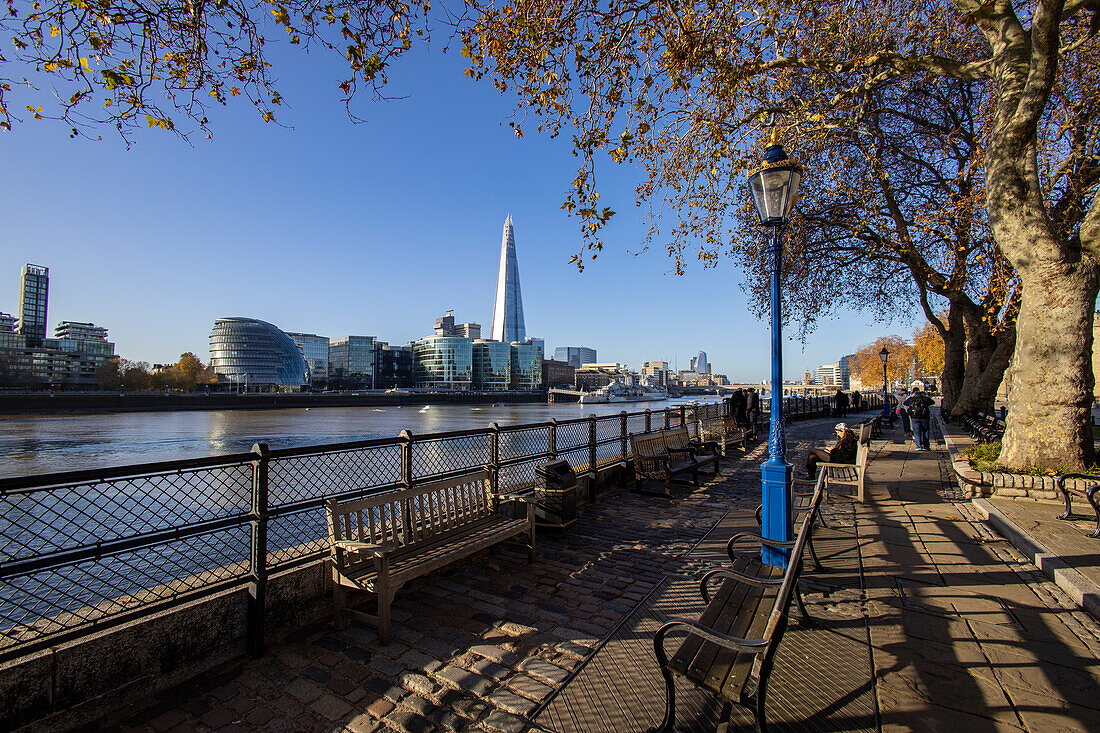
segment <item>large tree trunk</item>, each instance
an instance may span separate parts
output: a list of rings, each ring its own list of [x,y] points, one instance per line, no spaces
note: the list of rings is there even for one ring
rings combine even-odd
[[[1016,329],[1014,323],[1011,328],[1007,328],[998,338],[998,344],[977,386],[977,393],[981,412],[992,413],[995,407],[997,393],[1003,381],[1016,346]]]
[[[946,329],[940,331],[944,344],[944,365],[941,377],[941,389],[942,395],[941,408],[944,414],[951,414],[962,388],[966,362],[965,357],[966,335],[963,317],[960,310],[952,304],[949,308]]]
[[[1092,316],[1097,293],[1097,280],[1093,268],[1084,263],[1050,262],[1022,257],[1016,265],[1024,286],[1020,315],[1017,322],[1016,348],[1010,368],[1009,414],[1000,462],[1012,468],[1034,468],[1059,471],[1079,471],[1095,462],[1090,418],[1094,386],[1091,372]]]

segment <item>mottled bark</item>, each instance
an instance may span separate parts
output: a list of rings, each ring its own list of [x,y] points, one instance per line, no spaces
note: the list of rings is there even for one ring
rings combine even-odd
[[[944,344],[944,365],[941,377],[941,391],[942,395],[941,408],[945,414],[951,414],[962,389],[966,360],[965,356],[966,338],[964,322],[961,312],[957,307],[951,306],[948,312],[947,323],[943,327],[937,326]]]
[[[1034,467],[1059,471],[1079,471],[1095,462],[1090,418],[1094,385],[1091,371],[1092,317],[1097,291],[1096,269],[1083,263],[1046,262],[1033,258],[1020,258],[1025,267],[1017,266],[1024,284],[1024,295],[1017,325],[1017,342],[1009,373],[1009,415],[1000,462],[1015,468]]]

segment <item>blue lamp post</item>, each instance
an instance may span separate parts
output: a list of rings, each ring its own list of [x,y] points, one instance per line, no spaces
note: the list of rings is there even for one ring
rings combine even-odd
[[[883,407],[882,418],[883,422],[893,423],[892,414],[889,408],[888,397],[888,389],[887,364],[890,353],[885,345],[879,353],[880,358],[883,364],[884,381],[883,394]]]
[[[762,465],[762,537],[785,542],[792,540],[792,496],[791,489],[792,467],[785,459],[785,436],[783,424],[782,331],[780,280],[782,265],[782,231],[798,198],[798,187],[804,171],[797,161],[788,157],[773,134],[760,165],[749,174],[748,184],[761,224],[770,229],[771,238],[769,251],[771,270],[771,330],[772,338],[771,411],[768,460]],[[762,550],[762,562],[772,565],[786,567],[790,551],[764,546]]]

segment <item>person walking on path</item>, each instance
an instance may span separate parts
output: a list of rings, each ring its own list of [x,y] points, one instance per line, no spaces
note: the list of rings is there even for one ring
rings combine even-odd
[[[910,416],[906,408],[904,400],[908,400],[908,390],[904,390],[902,400],[903,400],[896,409],[896,413],[901,419],[902,425],[906,438],[912,437],[912,426]]]
[[[912,395],[903,402],[904,413],[911,420],[914,438],[914,443],[917,450],[930,450],[929,440],[930,422],[930,408],[934,401],[922,392],[918,387],[914,387]]]
[[[817,448],[811,450],[807,458],[806,467],[807,476],[812,479],[815,475],[817,464],[823,462],[855,464],[857,454],[857,439],[855,434],[846,423],[840,422],[835,427],[835,432],[837,436],[837,441],[829,450]]]

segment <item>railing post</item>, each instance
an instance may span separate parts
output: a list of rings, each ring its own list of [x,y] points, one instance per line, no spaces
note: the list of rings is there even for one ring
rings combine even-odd
[[[686,428],[686,424],[685,405],[681,405],[679,408],[679,415],[680,427]]]
[[[664,410],[664,429],[669,429],[671,425],[671,408],[667,406]]]
[[[247,611],[247,652],[254,658],[262,656],[264,649],[264,634],[267,570],[267,538],[269,471],[269,449],[266,444],[258,443],[251,448],[256,457],[252,464],[253,474],[250,518],[251,578],[248,587],[249,596]]]
[[[594,503],[596,499],[596,489],[598,472],[597,467],[597,419],[595,415],[589,415],[589,472],[589,498],[590,502]]]
[[[651,422],[652,414],[650,409],[646,408],[644,412],[644,429],[646,433],[651,432]]]
[[[499,426],[496,422],[492,422],[489,426],[490,433],[489,458],[490,489],[491,493],[495,498],[498,494],[498,484],[500,467],[499,452],[499,444],[500,430]]]
[[[400,449],[400,464],[401,483],[404,489],[408,489],[412,487],[414,479],[413,460],[413,434],[408,430],[404,430],[398,435],[401,440]],[[405,539],[411,536],[411,516],[412,502],[407,500],[403,505],[402,516],[402,526]]]
[[[628,424],[628,414],[625,410],[620,412],[620,445],[621,463],[624,468],[626,466],[628,457],[628,438],[627,434]]]
[[[547,444],[548,448],[548,457],[551,459],[557,459],[557,442],[556,438],[557,430],[557,422],[556,418],[551,418],[548,422],[548,440]]]

